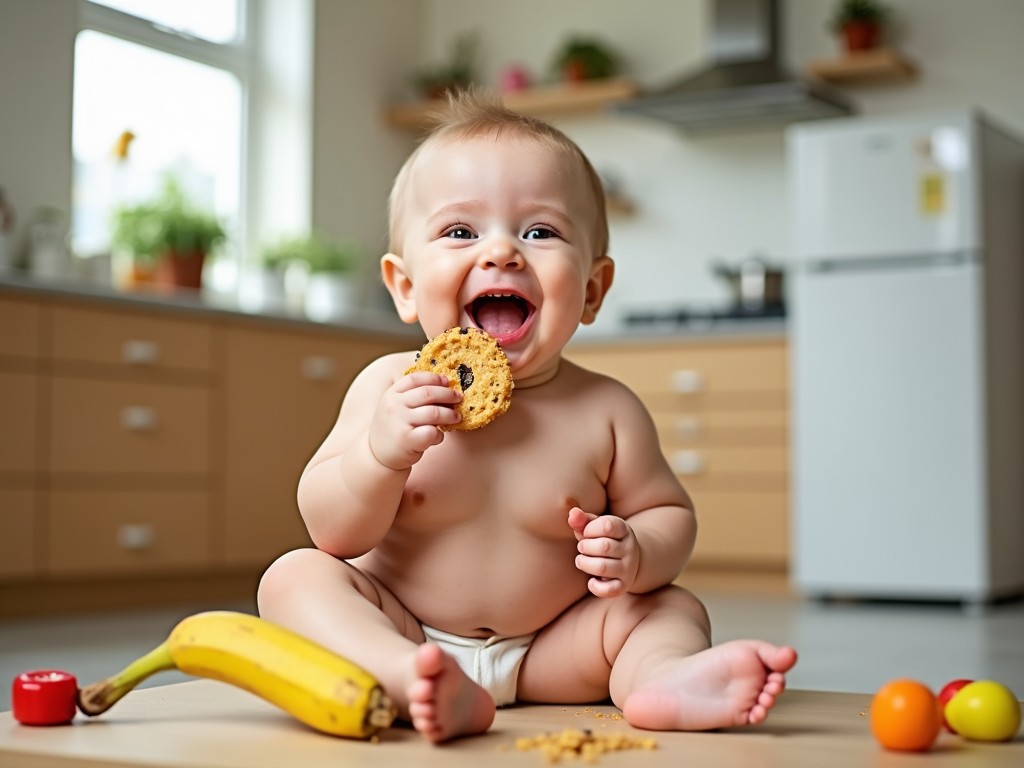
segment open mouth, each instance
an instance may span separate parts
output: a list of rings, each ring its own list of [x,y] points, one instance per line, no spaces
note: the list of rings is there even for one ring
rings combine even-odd
[[[497,339],[510,336],[520,330],[526,323],[534,311],[533,305],[518,295],[507,293],[493,293],[480,295],[468,305],[467,310],[470,317],[478,327]]]

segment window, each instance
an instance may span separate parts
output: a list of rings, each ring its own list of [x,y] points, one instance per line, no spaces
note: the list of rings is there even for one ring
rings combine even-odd
[[[75,165],[71,231],[73,251],[84,256],[109,252],[110,215],[118,205],[134,203],[155,193],[168,172],[174,174],[191,197],[219,215],[229,234],[222,254],[208,274],[215,292],[233,293],[261,247],[282,235],[306,232],[311,224],[313,32],[315,0],[80,0],[80,30],[76,40],[72,140]],[[127,145],[127,159],[117,156]]]
[[[175,0],[171,3],[164,0],[92,0],[99,4],[149,21],[161,27],[215,43],[234,43],[239,37],[241,19],[237,0]]]
[[[72,137],[74,160],[72,248],[80,256],[108,252],[111,214],[120,205],[138,202],[156,194],[168,174],[175,176],[195,203],[216,213],[230,234],[229,242],[236,258],[242,245],[243,177],[247,94],[251,83],[243,13],[248,0],[177,0],[173,4],[156,0],[104,0],[82,2],[82,29],[76,38]]]

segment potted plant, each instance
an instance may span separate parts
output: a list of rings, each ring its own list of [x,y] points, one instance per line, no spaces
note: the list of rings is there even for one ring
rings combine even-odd
[[[328,320],[344,315],[357,304],[357,285],[354,278],[361,262],[361,250],[351,243],[332,240],[322,233],[313,232],[305,235],[285,237],[265,248],[261,255],[265,268],[277,272],[283,281],[283,272],[297,266],[306,272],[306,280],[304,304],[307,315],[316,320]]]
[[[197,289],[201,287],[202,270],[206,258],[225,238],[225,231],[216,216],[197,207],[187,199],[179,182],[173,177],[168,176],[160,193],[154,200],[135,205],[121,207],[115,211],[112,244],[130,254],[136,267],[148,268],[158,284]]]
[[[568,40],[556,53],[554,64],[556,76],[567,82],[578,82],[584,80],[609,78],[619,73],[619,63],[617,55],[605,44],[595,39],[576,37]]]
[[[830,29],[842,36],[847,50],[851,52],[871,49],[876,47],[882,29],[888,18],[888,9],[876,0],[841,0],[830,22]]]

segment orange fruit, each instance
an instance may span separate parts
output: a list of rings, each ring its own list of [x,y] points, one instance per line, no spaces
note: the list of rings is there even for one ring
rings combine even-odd
[[[888,682],[877,691],[870,706],[870,723],[872,732],[879,743],[887,749],[905,751],[923,751],[930,748],[942,727],[942,716],[937,698],[928,687],[918,681],[907,679],[896,679]]]

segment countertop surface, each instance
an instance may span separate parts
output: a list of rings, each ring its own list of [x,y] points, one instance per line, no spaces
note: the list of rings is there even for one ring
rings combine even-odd
[[[237,297],[202,291],[186,290],[171,291],[154,288],[131,290],[117,290],[108,282],[95,282],[79,279],[35,279],[20,272],[0,273],[0,290],[29,297],[47,297],[89,300],[111,304],[175,312],[239,318],[317,328],[354,331],[406,337],[416,345],[423,339],[419,326],[403,324],[391,308],[359,308],[343,315],[323,322],[311,319],[299,309],[268,306],[246,307]]]
[[[32,297],[46,297],[88,300],[133,307],[299,325],[306,327],[351,331],[405,337],[416,345],[423,339],[420,327],[402,323],[391,307],[360,307],[326,322],[311,319],[298,309],[281,306],[247,306],[235,296],[187,290],[172,292],[153,288],[125,291],[116,289],[108,282],[98,282],[81,279],[38,279],[21,272],[0,273],[0,291]],[[684,341],[711,341],[732,338],[761,338],[786,336],[786,321],[784,317],[710,317],[698,316],[680,322],[624,323],[617,325],[606,325],[600,330],[583,326],[572,340],[572,345],[581,349],[592,346],[645,343],[668,343]]]

